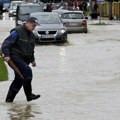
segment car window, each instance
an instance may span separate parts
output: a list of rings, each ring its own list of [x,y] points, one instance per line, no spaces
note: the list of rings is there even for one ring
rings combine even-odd
[[[37,16],[33,16],[37,18],[39,23],[42,24],[60,24],[61,22],[60,18],[56,15],[41,15]]]
[[[19,2],[18,3],[16,2],[17,3],[12,3],[11,8],[12,9],[17,9],[17,6],[23,3]]]
[[[20,14],[27,14],[35,12],[42,12],[42,7],[40,6],[21,6],[20,9]]]
[[[63,13],[61,16],[62,19],[84,19],[84,17],[82,13]]]
[[[56,13],[60,15],[64,12],[63,11],[53,10],[52,12]]]

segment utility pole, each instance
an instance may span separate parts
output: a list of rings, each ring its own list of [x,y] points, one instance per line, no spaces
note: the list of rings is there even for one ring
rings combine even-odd
[[[100,1],[100,11],[99,20],[99,24],[101,24],[101,20],[102,14],[102,3]]]
[[[93,0],[89,0],[90,7],[90,11],[92,14],[93,6],[92,4]]]
[[[112,13],[112,0],[110,0],[109,5],[109,20],[113,20]]]

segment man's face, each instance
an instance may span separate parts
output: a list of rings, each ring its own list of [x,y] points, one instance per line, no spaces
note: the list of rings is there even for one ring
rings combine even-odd
[[[32,23],[27,22],[26,24],[26,28],[30,31],[33,31],[37,25],[36,25]]]

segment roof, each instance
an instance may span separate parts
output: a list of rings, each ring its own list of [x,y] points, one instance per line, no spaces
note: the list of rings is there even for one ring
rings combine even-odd
[[[58,10],[52,10],[52,12],[67,12],[69,10],[60,9],[56,9]]]
[[[31,15],[59,15],[57,13],[51,12],[36,12],[34,13],[29,14]]]
[[[35,3],[24,3],[19,6],[40,6],[40,4],[35,4],[37,3],[33,4]]]
[[[64,11],[66,12],[62,12],[65,13],[83,13],[83,11]]]

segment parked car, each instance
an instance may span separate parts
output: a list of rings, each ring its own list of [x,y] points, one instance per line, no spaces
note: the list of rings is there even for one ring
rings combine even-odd
[[[4,12],[8,12],[9,11],[10,3],[4,3],[3,6],[3,10]]]
[[[38,4],[34,3],[36,4],[30,3],[26,3],[28,4],[22,4],[17,7],[17,10],[16,14],[17,12],[15,20],[16,26],[23,24],[23,22],[27,20],[30,14],[30,13],[39,12],[43,12],[43,6],[42,8],[41,4]]]
[[[41,42],[39,43],[46,42],[66,42],[67,40],[67,34],[66,29],[63,24],[61,19],[57,13],[47,12],[41,12],[43,13],[37,12],[39,13],[32,13],[31,12],[30,17],[35,17],[37,18],[40,25],[41,26],[37,26],[34,32],[36,38],[36,42]]]
[[[9,14],[9,17],[12,17],[16,15],[16,12],[17,6],[23,3],[23,1],[12,1],[10,5],[9,12],[8,10]]]
[[[87,27],[87,19],[86,21],[87,17],[85,17],[82,11],[67,11],[69,12],[65,12],[61,14],[61,17],[64,24],[67,29],[67,32],[82,32],[87,33],[88,32]]]

